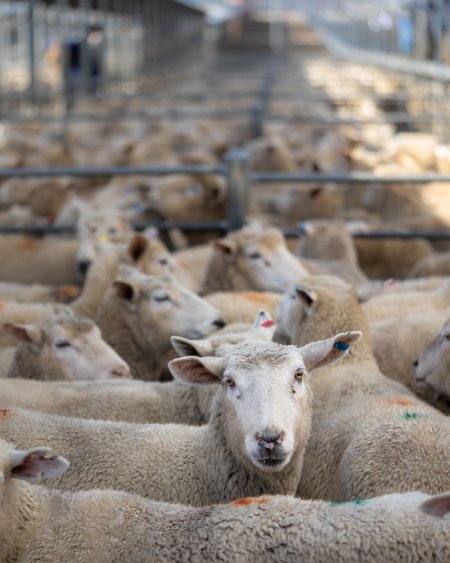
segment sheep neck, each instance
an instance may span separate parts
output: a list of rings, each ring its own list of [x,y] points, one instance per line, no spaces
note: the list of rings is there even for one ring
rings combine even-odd
[[[230,291],[239,289],[240,284],[236,281],[239,277],[240,273],[235,262],[227,262],[227,259],[215,251],[212,256],[208,265],[202,290],[201,292],[203,295],[220,291]]]
[[[160,358],[164,353],[164,351],[157,351],[151,338],[152,330],[147,327],[144,331],[137,321],[136,317],[124,313],[119,305],[112,300],[108,300],[102,306],[100,313],[97,320],[105,341],[129,364],[132,373],[135,378],[147,380],[150,379],[156,379],[164,367],[164,363]],[[156,376],[150,378],[149,374]]]
[[[105,294],[111,283],[111,279],[115,278],[119,265],[119,256],[114,252],[110,252],[99,258],[99,262],[94,264],[88,275],[81,296],[70,306],[76,314],[94,318]]]

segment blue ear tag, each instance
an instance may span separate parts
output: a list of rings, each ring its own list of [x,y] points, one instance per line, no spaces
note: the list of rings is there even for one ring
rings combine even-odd
[[[306,228],[304,224],[300,223],[298,227],[298,233],[302,235],[306,234]]]
[[[345,351],[349,349],[349,345],[342,343],[344,342],[337,341],[339,342],[335,342],[333,347],[339,350]]]

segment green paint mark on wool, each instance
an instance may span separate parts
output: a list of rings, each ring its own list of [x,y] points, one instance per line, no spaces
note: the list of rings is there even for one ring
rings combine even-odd
[[[369,500],[365,500],[355,499],[356,500],[349,501],[345,501],[341,502],[337,501],[331,501],[327,503],[331,506],[344,505],[348,504],[351,505],[361,505],[366,504],[370,501]]]
[[[411,413],[407,412],[402,415],[402,419],[407,420],[414,420],[425,417],[424,416],[418,413]]]

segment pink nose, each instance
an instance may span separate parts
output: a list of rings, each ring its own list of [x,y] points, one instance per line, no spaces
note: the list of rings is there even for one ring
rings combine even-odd
[[[118,378],[131,379],[132,377],[129,367],[125,365],[120,365],[111,370],[110,375],[111,378]]]
[[[282,443],[286,436],[284,430],[280,433],[266,433],[262,435],[258,432],[255,434],[255,438],[258,443],[267,449],[274,449],[276,445]]]

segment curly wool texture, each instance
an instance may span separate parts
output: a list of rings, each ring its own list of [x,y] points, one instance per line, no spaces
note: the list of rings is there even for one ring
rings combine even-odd
[[[290,336],[293,343],[299,345],[339,332],[359,329],[365,336],[351,348],[350,352],[340,365],[318,370],[312,384],[314,396],[311,438],[306,449],[304,466],[297,494],[303,498],[320,498],[328,500],[346,500],[414,490],[436,493],[450,490],[450,430],[448,418],[424,403],[400,383],[390,380],[381,373],[373,357],[368,324],[353,289],[342,281],[321,276],[302,279],[302,284],[316,292],[317,298],[309,315],[296,324]],[[421,415],[414,418],[402,418],[408,413]]]
[[[430,497],[419,493],[387,496],[364,503],[351,503],[333,506],[321,501],[303,501],[287,497],[248,498],[225,505],[194,508],[154,502],[120,492],[96,491],[62,494],[22,484],[14,504],[27,502],[23,497],[28,495],[28,513],[39,512],[40,519],[17,532],[2,560],[9,563],[17,558],[28,563],[70,561],[74,563],[132,561],[136,563],[185,561],[208,562],[219,560],[230,562],[270,563],[306,561],[313,563],[328,561],[347,561],[351,563],[377,563],[381,561],[447,562],[450,557],[448,538],[449,516],[438,518],[424,514],[418,506]],[[1,536],[8,534],[15,519],[7,518]],[[6,509],[10,514],[15,508],[10,504]]]
[[[10,282],[37,283],[49,285],[78,284],[79,280],[76,271],[76,255],[78,247],[78,240],[57,240],[37,239],[23,236],[3,235],[0,239],[0,262],[2,266],[2,280]]]
[[[67,383],[31,381],[18,379],[12,381],[5,379],[1,382],[0,397],[0,404],[34,410],[49,414],[86,419],[118,421],[137,423],[169,423],[199,425],[208,421],[211,402],[217,387],[213,385],[206,387],[192,387],[176,382],[149,382],[137,381],[79,382]]]
[[[236,412],[227,399],[227,385],[219,386],[212,408],[209,423],[201,428],[177,425],[143,425],[63,418],[24,410],[7,408],[0,411],[0,436],[23,449],[44,442],[71,461],[71,467],[62,478],[49,482],[47,486],[69,490],[84,490],[94,488],[111,488],[135,493],[158,500],[191,504],[196,506],[229,501],[242,496],[266,494],[293,494],[299,482],[305,448],[310,432],[312,401],[308,386],[297,396],[295,408],[299,414],[295,420],[293,452],[290,461],[281,469],[272,473],[261,470],[251,461],[245,448],[242,428],[236,418]],[[272,343],[248,345],[232,355],[227,365],[237,370],[240,366],[254,366],[251,372],[256,378],[263,365],[276,365],[277,361],[285,362],[285,347]],[[257,404],[254,411],[262,406]]]
[[[389,318],[396,318],[415,313],[427,313],[433,310],[439,310],[450,307],[450,281],[446,280],[440,287],[426,291],[419,289],[415,289],[402,291],[381,293],[363,305],[363,309],[370,323]]]

